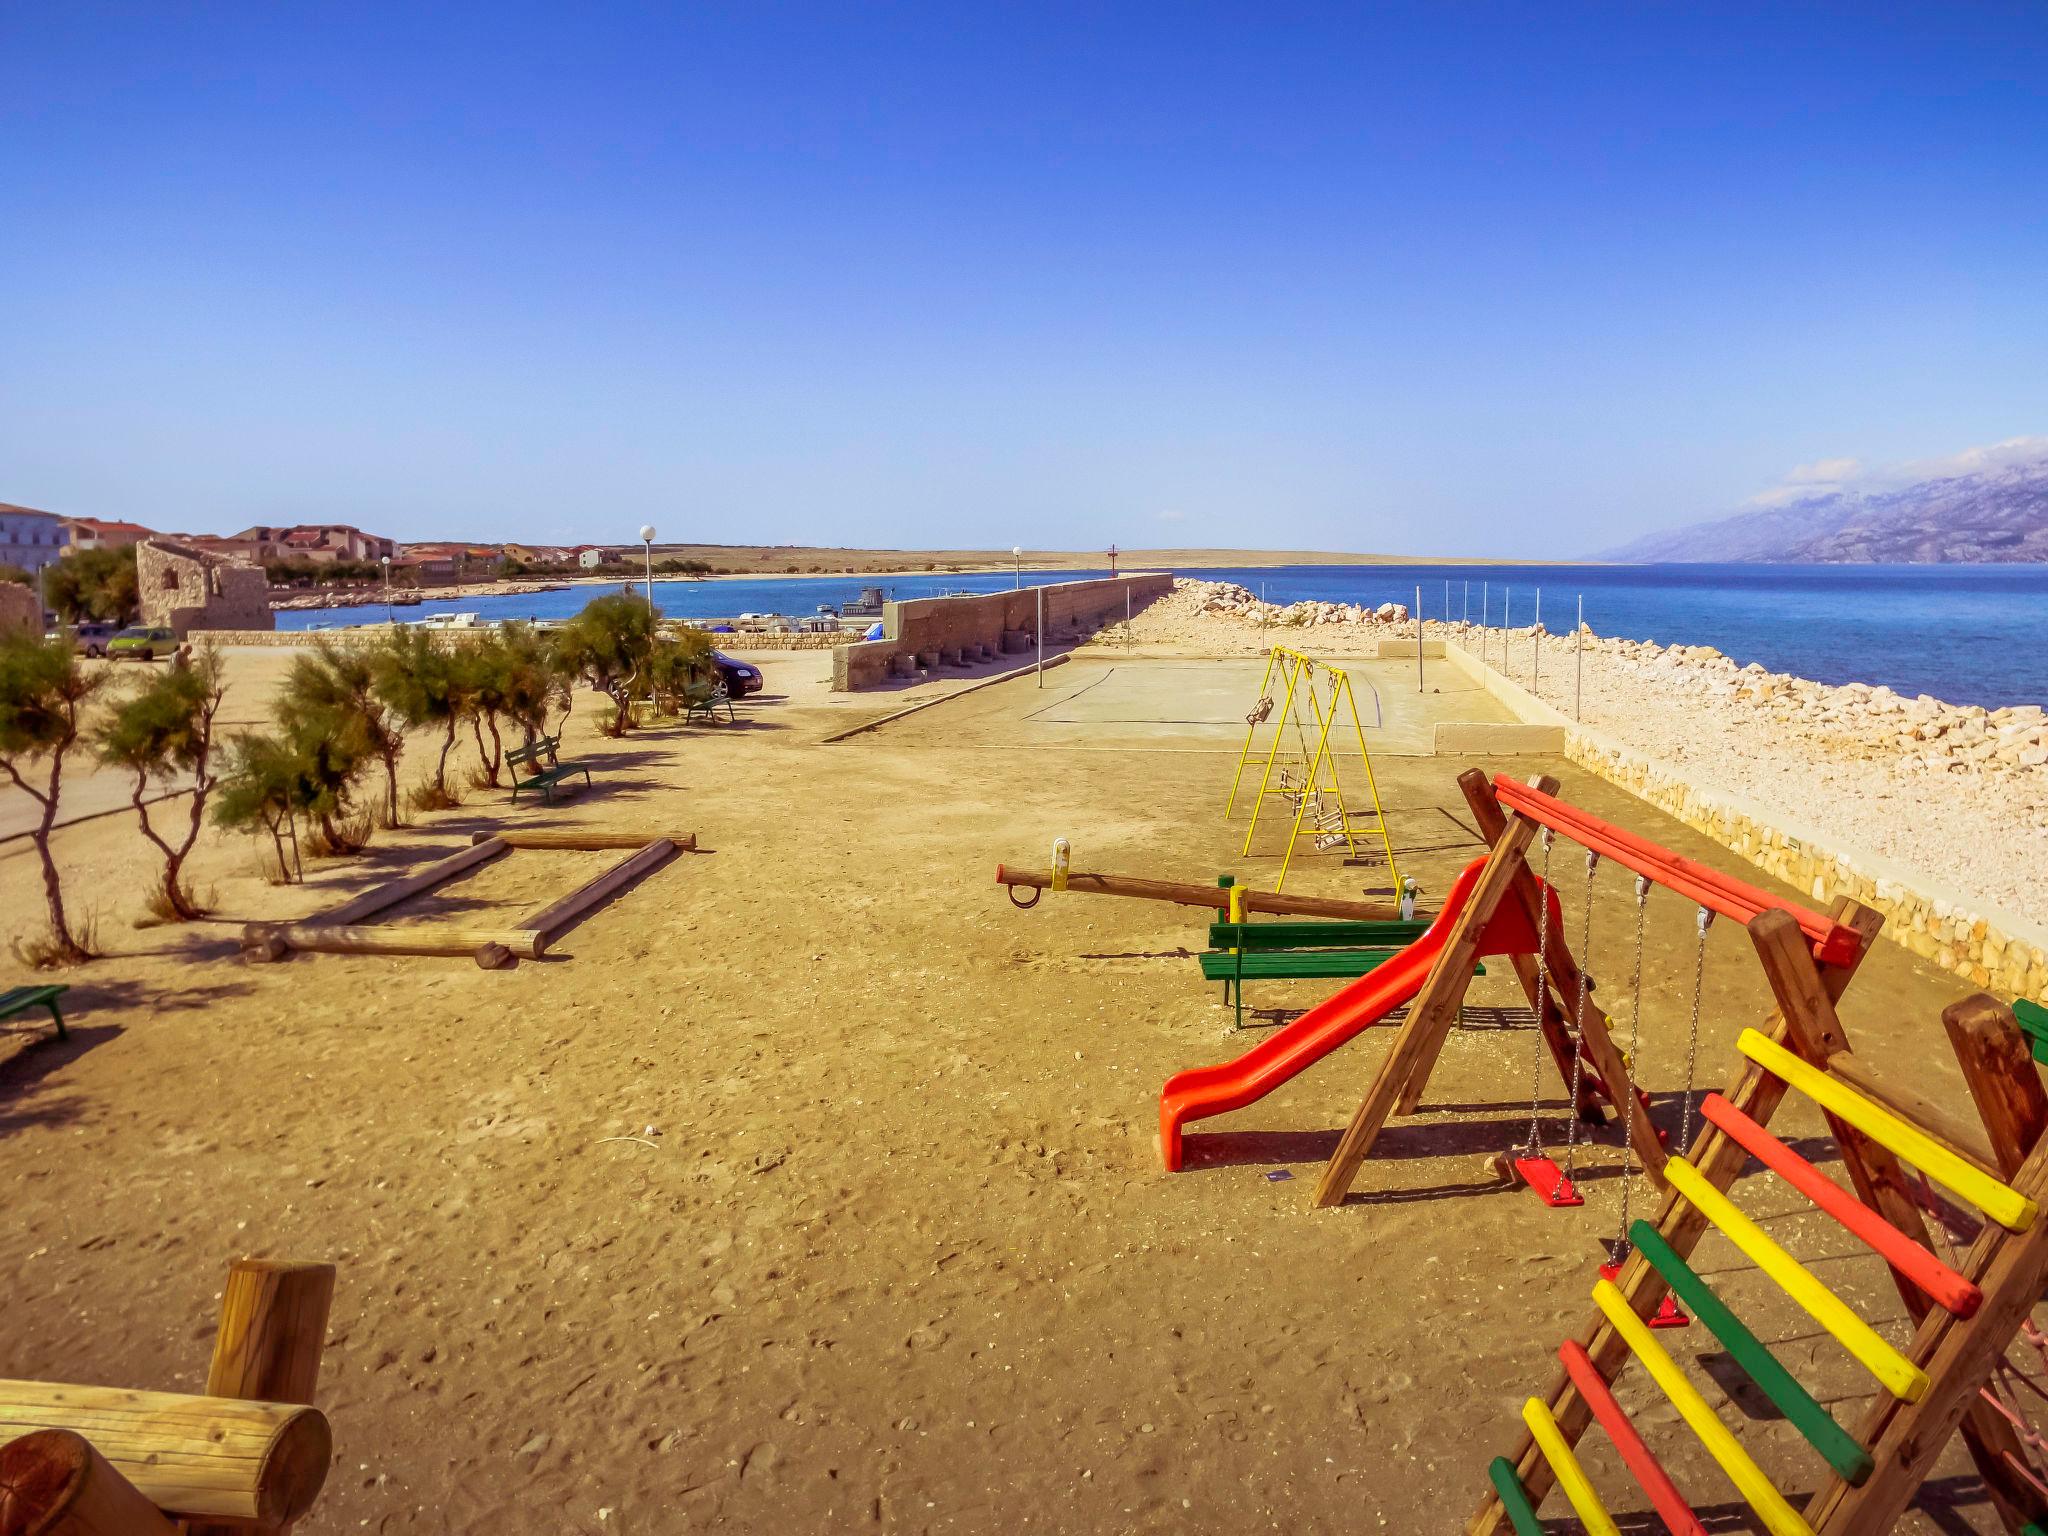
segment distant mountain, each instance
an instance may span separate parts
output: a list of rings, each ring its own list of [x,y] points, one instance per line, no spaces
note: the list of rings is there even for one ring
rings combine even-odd
[[[2048,456],[2033,462],[1926,480],[1883,492],[1834,488],[1789,502],[1643,537],[1596,558],[1626,562],[1939,563],[2048,562]]]

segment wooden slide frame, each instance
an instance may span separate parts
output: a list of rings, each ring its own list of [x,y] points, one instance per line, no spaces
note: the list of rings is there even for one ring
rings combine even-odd
[[[1483,938],[1504,901],[1520,903],[1534,932],[1541,921],[1541,883],[1525,858],[1528,845],[1545,826],[1747,928],[1782,1011],[1822,994],[1831,976],[1845,985],[1869,940],[1857,923],[1813,912],[1665,850],[1555,798],[1559,781],[1543,776],[1533,786],[1470,769],[1459,776],[1459,786],[1492,851],[1480,878],[1315,1189],[1312,1203],[1323,1208],[1342,1204],[1389,1115],[1415,1113],[1444,1042],[1460,1011]],[[1587,1063],[1618,1107],[1635,1091],[1605,1015],[1580,982],[1580,968],[1563,935],[1552,930],[1549,949],[1552,990],[1545,987],[1536,955],[1515,955],[1512,961],[1550,1051],[1569,1082],[1573,1047],[1566,999],[1584,997],[1578,1030]],[[1664,1192],[1666,1153],[1647,1115],[1624,1116],[1636,1156],[1659,1190]],[[1833,1052],[1845,1049],[1838,1032],[1822,1042]],[[1785,933],[1792,935],[1793,952],[1783,951]]]
[[[681,852],[696,850],[695,833],[646,839],[645,834],[553,829],[517,829],[474,834],[471,846],[404,877],[376,887],[308,920],[290,923],[253,922],[245,926],[241,940],[244,959],[252,963],[276,962],[294,950],[355,954],[470,956],[482,969],[499,969],[518,959],[538,959],[581,915]],[[513,928],[487,929],[434,924],[382,925],[363,921],[414,896],[449,883],[485,863],[521,849],[590,851],[615,848],[634,850],[612,867],[534,912]]]

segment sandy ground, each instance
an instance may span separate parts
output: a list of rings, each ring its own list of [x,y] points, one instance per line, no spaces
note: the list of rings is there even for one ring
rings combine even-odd
[[[336,1428],[335,1470],[305,1532],[1448,1530],[1463,1521],[1558,1340],[1584,1314],[1598,1239],[1615,1226],[1621,1154],[1611,1133],[1582,1155],[1586,1208],[1556,1213],[1489,1184],[1483,1158],[1525,1134],[1533,1044],[1505,967],[1477,983],[1420,1115],[1389,1130],[1345,1209],[1314,1213],[1306,1195],[1388,1038],[1379,1030],[1191,1142],[1191,1172],[1161,1174],[1152,1145],[1158,1087],[1171,1072],[1247,1048],[1193,964],[1202,922],[1182,909],[1073,894],[1018,912],[990,881],[994,863],[1037,864],[1066,835],[1080,867],[1175,878],[1272,877],[1277,836],[1244,856],[1222,806],[1254,686],[1200,685],[1186,660],[1091,651],[1046,679],[1008,682],[829,747],[823,734],[903,700],[833,700],[820,653],[764,657],[769,689],[735,727],[666,729],[600,742],[581,699],[564,745],[593,764],[597,788],[552,813],[484,793],[288,890],[262,885],[247,842],[209,844],[198,871],[221,916],[183,929],[132,928],[146,862],[122,818],[80,823],[57,838],[71,888],[96,904],[108,958],[70,976],[74,1040],[0,1036],[0,1189],[11,1231],[0,1257],[0,1375],[197,1390],[225,1262],[238,1252],[335,1260],[341,1273],[320,1397]],[[314,957],[245,968],[232,941],[241,920],[308,912],[510,822],[697,832],[701,844],[571,931],[553,960],[485,974],[463,960]],[[1937,1022],[1954,982],[1895,946],[1878,945],[1842,1011],[1859,1049],[1967,1113]],[[1479,849],[1453,778],[1466,763],[1397,750],[1434,704],[1413,698],[1375,761],[1403,866],[1436,895]],[[1664,1117],[1677,1118],[1690,998],[1692,911],[1667,895],[1649,906],[1639,1059]],[[1839,1351],[1716,1239],[1698,1261],[1799,1374],[1852,1418],[1867,1385]],[[1742,1202],[1897,1342],[1907,1331],[1884,1271],[1758,1174],[1739,1186]],[[1707,956],[1700,1085],[1731,1075],[1734,1034],[1766,1012],[1756,963],[1723,924]],[[585,876],[591,856],[516,853],[434,899],[441,913],[518,913]],[[1693,1372],[1764,1465],[1805,1489],[1816,1464],[1706,1359]],[[1621,1394],[1718,1528],[1736,1523],[1723,1485],[1635,1374]],[[1731,858],[1616,790],[1558,764],[1516,759],[1512,772],[1556,771],[1579,803],[1725,869]],[[1633,930],[1624,874],[1601,873],[1591,964],[1625,1022]],[[1912,1531],[1991,1530],[1961,1457],[1951,1449]],[[20,842],[0,847],[8,933],[35,920],[34,862]],[[1322,856],[1297,868],[1288,889],[1353,894],[1387,878]],[[1315,1002],[1328,984],[1268,983],[1251,1001],[1281,1011]],[[1594,1436],[1593,1474],[1618,1497],[1626,1484]],[[1573,933],[1584,879],[1559,847]],[[248,698],[277,660],[234,658]],[[1687,1360],[1714,1349],[1699,1329],[1668,1338]],[[1560,1087],[1545,1083],[1546,1134],[1561,1137]]]

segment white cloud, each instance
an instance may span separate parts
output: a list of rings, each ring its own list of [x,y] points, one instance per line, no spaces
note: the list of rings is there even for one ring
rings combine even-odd
[[[1855,458],[1846,456],[1822,459],[1790,469],[1777,484],[1754,495],[1744,505],[1759,508],[1777,507],[1822,495],[1851,490],[1873,492],[1894,489],[1915,483],[2048,461],[2048,436],[2031,435],[1971,448],[1949,456],[1884,466],[1867,466]]]
[[[1157,511],[1154,515],[1156,520],[1163,523],[1179,523],[1185,521],[1186,515],[1183,511],[1169,509]]]

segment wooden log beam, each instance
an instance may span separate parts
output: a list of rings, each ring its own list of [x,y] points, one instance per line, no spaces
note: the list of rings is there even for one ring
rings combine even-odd
[[[473,840],[479,843],[494,838],[501,840],[510,848],[585,851],[616,849],[639,849],[660,836],[643,832],[611,832],[588,829],[505,828],[493,833],[473,833]],[[698,835],[692,834],[668,834],[666,838],[682,851],[695,851]]]
[[[502,946],[518,959],[538,959],[542,947],[535,932],[515,929],[488,930],[455,928],[437,925],[398,926],[331,926],[315,923],[250,924],[243,943],[245,957],[256,958],[273,939],[288,949],[347,954],[388,955],[443,955],[468,957],[492,943]]]
[[[1846,1051],[1829,1058],[1827,1070],[1849,1086],[1909,1122],[1933,1140],[1989,1176],[2006,1182],[2018,1165],[2001,1169],[1996,1154],[1981,1132],[1948,1113],[1917,1092],[1879,1076],[1854,1051]]]
[[[670,838],[657,838],[603,873],[533,914],[525,923],[523,931],[534,936],[536,957],[585,913],[672,858],[680,850]]]
[[[335,1267],[330,1264],[245,1258],[232,1261],[223,1295],[207,1386],[208,1396],[311,1405],[317,1382],[335,1283]],[[236,1536],[236,1527],[194,1521],[185,1536]]]
[[[1067,876],[1068,891],[1155,900],[1224,912],[1229,894],[1223,887],[1098,873],[1074,872]],[[1300,896],[1241,888],[1246,912],[1373,921],[1400,920],[1399,906],[1385,903]],[[1048,873],[1011,869],[998,864],[995,883],[1014,888],[1049,889],[1052,881]]]
[[[1942,1017],[1977,1110],[1990,1137],[1992,1162],[2001,1177],[2009,1181],[2048,1131],[2048,1099],[2027,1040],[2009,1008],[1981,992],[1947,1007]]]
[[[0,1536],[177,1536],[179,1528],[83,1438],[70,1430],[52,1429],[21,1436],[0,1447]]]
[[[353,924],[457,877],[480,865],[507,854],[513,846],[501,837],[491,836],[478,841],[405,877],[377,886],[330,910],[316,915],[308,921],[339,926]]]
[[[157,1508],[176,1516],[277,1525],[300,1517],[311,1506],[325,1478],[333,1447],[326,1417],[309,1407],[106,1387],[0,1380],[0,1441],[55,1428],[80,1433]]]

